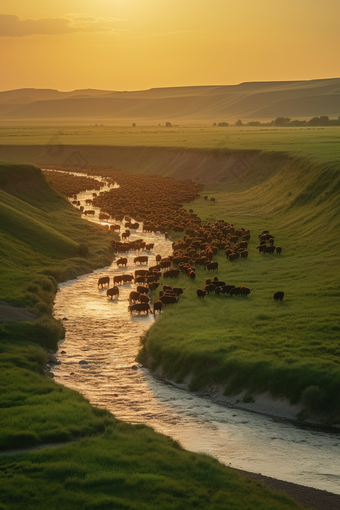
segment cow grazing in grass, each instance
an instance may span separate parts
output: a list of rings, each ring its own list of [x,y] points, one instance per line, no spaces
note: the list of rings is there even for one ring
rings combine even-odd
[[[197,292],[197,297],[202,298],[204,298],[205,294],[206,296],[206,291],[202,289],[198,288],[196,292]]]
[[[163,275],[164,278],[177,278],[180,272],[179,270],[175,269],[170,269],[172,270],[165,271]]]
[[[213,270],[217,270],[218,268],[218,262],[214,261],[215,262],[210,262],[204,266],[206,270],[207,269],[209,271]]]
[[[154,315],[155,314],[157,310],[160,314],[163,306],[163,305],[162,301],[159,300],[155,302],[153,306],[154,311]]]
[[[223,285],[221,288],[221,292],[224,294],[230,294],[231,290],[235,288],[235,285]]]
[[[278,301],[282,301],[284,296],[284,292],[282,291],[276,291],[274,294],[274,302]]]
[[[165,295],[165,294],[159,298],[159,302],[160,300],[163,304],[165,306],[169,304],[174,304],[178,302],[179,298],[180,297],[169,295]]]
[[[244,286],[240,286],[242,287],[235,287],[230,290],[230,294],[231,296],[236,295],[244,297],[244,296],[248,296],[252,290]]]

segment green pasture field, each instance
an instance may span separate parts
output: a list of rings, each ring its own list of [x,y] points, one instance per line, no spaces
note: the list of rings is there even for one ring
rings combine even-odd
[[[141,509],[248,509],[281,510],[302,507],[285,496],[271,492],[260,484],[253,482],[208,456],[186,452],[173,440],[143,425],[131,425],[116,420],[108,411],[93,407],[78,393],[57,384],[43,372],[47,359],[46,346],[56,350],[57,341],[63,336],[63,327],[51,317],[51,312],[58,281],[72,277],[109,263],[108,234],[97,226],[84,221],[64,197],[48,185],[40,171],[30,166],[0,164],[0,225],[1,249],[0,298],[14,305],[30,308],[38,317],[36,322],[0,322],[0,510],[18,509],[106,509],[110,508]],[[66,445],[29,452],[19,450],[49,443],[71,443]]]
[[[270,152],[282,151],[320,161],[340,161],[340,127],[288,127],[284,128],[268,127],[215,127],[204,125],[193,126],[187,125],[181,125],[170,128],[146,125],[133,128],[129,126],[96,125],[92,124],[84,125],[72,125],[68,123],[61,125],[41,125],[31,126],[0,123],[0,145],[85,145],[179,147],[221,150],[244,150],[255,149]]]
[[[303,509],[300,505],[281,494],[275,494],[257,483],[248,480],[234,470],[222,465],[216,460],[205,455],[191,453],[184,450],[173,440],[156,432],[144,425],[132,425],[122,422],[118,422],[106,430],[102,436],[92,439],[85,439],[70,445],[22,455],[0,457],[0,510],[21,510],[70,509],[79,508],[90,510],[96,509],[157,510],[188,510],[192,509],[231,510],[274,510]]]
[[[184,287],[185,291],[178,304],[167,307],[143,340],[143,346],[138,359],[147,362],[151,368],[162,366],[165,374],[179,382],[191,373],[190,388],[194,390],[216,384],[224,385],[226,394],[247,390],[249,396],[268,390],[273,396],[284,395],[293,403],[302,400],[307,409],[301,418],[311,413],[327,415],[330,423],[340,423],[340,227],[339,223],[340,203],[340,164],[317,164],[304,160],[290,159],[277,174],[258,174],[262,184],[246,182],[237,183],[233,188],[225,183],[207,185],[198,200],[186,205],[205,221],[223,219],[239,227],[250,228],[251,236],[248,248],[249,258],[228,262],[222,249],[214,259],[219,262],[218,271],[210,273],[198,267],[195,283],[182,274],[173,284]],[[196,288],[204,288],[205,278],[216,276],[227,284],[248,286],[252,291],[248,298],[209,295],[202,299],[196,298]],[[259,243],[258,236],[262,230],[268,230],[275,238],[275,244],[282,247],[282,255],[261,255],[256,248]],[[274,302],[273,293],[282,289],[285,294],[283,302]],[[217,202],[210,202],[212,196]],[[209,197],[204,201],[203,194]]]

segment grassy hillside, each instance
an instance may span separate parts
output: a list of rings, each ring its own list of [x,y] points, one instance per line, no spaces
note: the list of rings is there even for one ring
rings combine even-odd
[[[47,361],[46,347],[55,348],[63,333],[62,327],[50,317],[56,286],[55,276],[59,279],[65,279],[107,262],[107,236],[97,227],[81,220],[78,214],[63,197],[49,186],[38,168],[2,164],[0,168],[1,207],[0,213],[1,239],[0,299],[33,309],[40,317],[34,322],[0,322],[0,497],[0,509],[87,508],[172,509],[177,508],[228,509],[261,508],[271,510],[301,508],[298,504],[282,495],[275,494],[206,456],[186,452],[174,441],[142,425],[134,426],[118,421],[105,410],[94,408],[78,393],[58,385],[45,375],[44,369]],[[64,446],[6,456],[4,451],[50,443],[66,442],[84,437],[88,438]],[[78,242],[88,242],[89,253],[85,258],[75,257]],[[29,235],[23,233],[27,224],[29,229]],[[41,238],[41,254],[39,244]]]
[[[162,366],[164,373],[179,382],[190,373],[190,388],[197,389],[209,385],[222,384],[226,393],[236,393],[245,388],[251,395],[268,390],[274,395],[284,395],[294,402],[301,400],[305,403],[307,413],[325,414],[331,422],[340,423],[339,395],[340,391],[340,303],[340,233],[338,220],[340,211],[340,164],[318,164],[289,157],[278,172],[273,172],[270,166],[256,166],[262,159],[254,160],[253,180],[241,179],[233,183],[208,184],[203,192],[216,198],[215,203],[201,199],[188,206],[203,219],[210,221],[224,219],[239,227],[249,228],[251,233],[247,260],[239,259],[230,263],[222,251],[214,258],[219,262],[218,278],[228,284],[245,285],[253,290],[247,298],[209,295],[202,300],[196,297],[196,288],[204,288],[205,278],[215,276],[201,269],[197,270],[196,281],[192,284],[184,274],[175,283],[186,288],[177,306],[168,307],[148,333],[139,357],[153,367]],[[256,247],[259,243],[258,234],[263,230],[269,230],[275,237],[275,244],[282,246],[282,255],[260,255]],[[273,293],[282,289],[286,294],[283,302],[273,303]]]
[[[1,259],[0,278],[2,283],[1,288],[0,299],[16,304],[21,304],[25,302],[32,280],[41,278],[42,274],[49,275],[59,281],[106,263],[110,260],[107,245],[107,233],[81,219],[80,215],[65,198],[49,185],[39,168],[25,165],[0,164],[0,226],[1,242],[0,253]],[[81,256],[84,252],[84,244],[90,253],[85,258]],[[37,312],[37,306],[32,301],[28,302]]]

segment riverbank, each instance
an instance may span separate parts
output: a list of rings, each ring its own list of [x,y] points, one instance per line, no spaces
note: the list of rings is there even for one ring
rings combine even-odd
[[[202,388],[194,393],[200,396],[209,399],[217,404],[231,408],[240,409],[245,411],[300,424],[329,428],[324,426],[325,416],[304,416],[304,420],[299,419],[305,408],[302,402],[292,404],[286,397],[282,397],[275,398],[267,392],[257,394],[253,392],[250,399],[249,397],[248,390],[243,390],[234,395],[224,395],[224,385],[213,384]],[[173,380],[168,378],[162,369],[159,367],[151,373],[157,378],[164,382],[184,391],[190,392],[190,383],[191,375],[186,376],[183,383],[178,383]],[[144,366],[148,367],[153,363],[150,361]],[[333,427],[336,431],[340,427],[333,425]]]

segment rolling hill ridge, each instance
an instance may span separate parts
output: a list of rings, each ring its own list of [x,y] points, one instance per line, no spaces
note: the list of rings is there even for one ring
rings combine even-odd
[[[21,90],[0,92],[0,119],[58,119],[62,118],[79,119],[92,118],[122,120],[141,120],[153,122],[168,120],[186,121],[190,122],[248,119],[271,119],[279,116],[290,117],[310,117],[323,115],[340,116],[340,78],[305,81],[242,83],[238,85],[158,88],[141,91],[110,92],[90,89],[70,92],[61,92],[54,90],[23,89]]]

